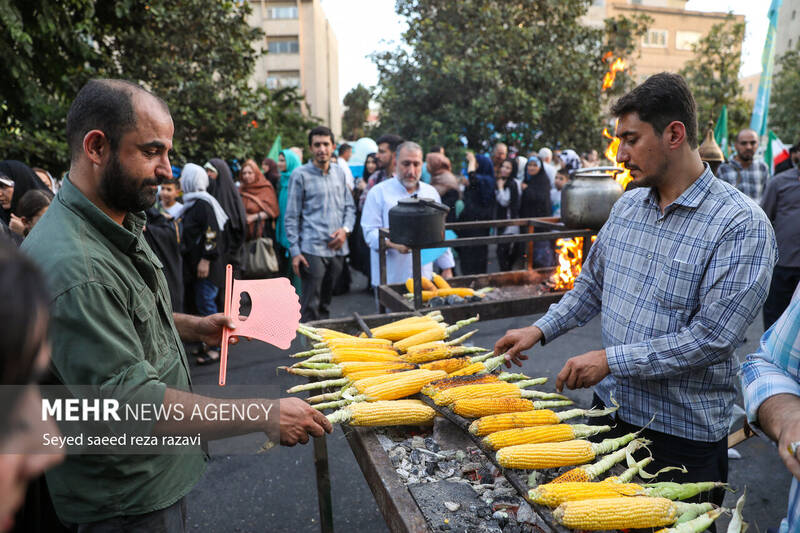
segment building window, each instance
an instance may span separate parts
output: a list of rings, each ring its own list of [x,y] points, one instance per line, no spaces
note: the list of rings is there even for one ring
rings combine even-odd
[[[268,73],[266,81],[267,88],[274,90],[286,87],[300,87],[300,75],[299,71],[273,71]]]
[[[266,8],[267,18],[270,19],[298,19],[298,9],[296,5],[283,5],[281,6],[270,6]]]
[[[268,52],[274,54],[294,54],[299,53],[299,42],[297,38],[270,38],[268,41]]]
[[[689,31],[676,31],[675,47],[679,50],[692,50],[693,45],[699,41],[701,37],[701,33],[697,32]]]
[[[792,11],[791,20],[795,20],[796,14],[796,10],[794,10]]]
[[[791,50],[792,46],[792,39],[789,39],[787,48],[790,50]]]
[[[667,47],[667,35],[668,31],[666,30],[650,29],[643,37],[643,46],[648,47],[660,47],[664,48]]]

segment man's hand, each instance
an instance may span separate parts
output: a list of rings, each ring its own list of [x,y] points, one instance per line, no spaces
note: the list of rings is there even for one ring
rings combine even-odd
[[[309,441],[309,435],[316,437],[322,437],[326,432],[331,434],[333,427],[329,420],[320,412],[314,409],[307,403],[298,397],[280,399],[280,443],[285,446],[293,446],[298,443],[305,444]]]
[[[25,228],[21,218],[11,213],[10,216],[10,220],[8,225],[10,230],[19,235],[24,235],[24,230]]]
[[[767,435],[777,442],[779,454],[787,468],[796,479],[800,480],[800,447],[792,454],[790,448],[791,443],[800,441],[800,397],[787,393],[781,393],[768,398],[758,407],[758,423]]]
[[[201,259],[198,263],[197,270],[197,275],[198,279],[205,279],[208,277],[210,268],[210,261],[206,259]]]
[[[400,244],[393,243],[392,241],[387,238],[386,241],[386,246],[395,250],[402,254],[406,254],[410,252],[410,250],[407,246]]]
[[[341,249],[345,242],[347,238],[347,234],[344,228],[340,228],[330,235],[330,240],[327,245],[328,249],[337,250]]]
[[[561,392],[565,384],[569,389],[584,388],[588,388],[598,383],[610,373],[605,350],[594,350],[581,355],[570,358],[566,363],[564,367],[558,375],[556,382],[556,391]]]
[[[474,153],[468,151],[466,154],[467,168],[467,172],[472,172],[476,170],[477,168],[477,162]]]
[[[528,356],[521,354],[521,352],[530,348],[543,338],[543,333],[537,326],[531,326],[526,328],[508,330],[504,336],[496,342],[494,349],[494,355],[505,354],[505,365],[510,368],[512,362],[518,366],[522,365],[521,360],[528,360]]]
[[[441,275],[443,279],[451,279],[454,277],[453,270],[452,268],[445,268],[447,269],[443,269]]]
[[[309,268],[309,265],[302,253],[292,257],[292,268],[294,272],[297,276],[300,276],[300,266],[301,264],[307,268]]]

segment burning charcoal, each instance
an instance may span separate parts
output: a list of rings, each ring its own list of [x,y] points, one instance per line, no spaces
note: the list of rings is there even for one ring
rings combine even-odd
[[[383,448],[387,452],[391,450],[395,447],[395,443],[391,439],[385,435],[378,433],[377,438],[379,442]]]
[[[458,452],[457,450],[442,450],[438,453],[445,459],[450,459],[455,458]]]
[[[477,295],[474,295],[466,299],[470,302],[478,302],[482,300],[482,297]]]
[[[521,501],[518,510],[517,508],[516,518],[519,523],[528,523],[532,524],[536,522],[535,521],[533,510],[527,502]]]
[[[431,307],[436,307],[440,306],[445,305],[445,299],[437,296],[430,299],[428,303]]]
[[[419,436],[413,436],[410,443],[412,449],[413,448],[423,448],[425,447],[425,443],[423,437]]]
[[[416,465],[420,464],[421,460],[420,454],[418,450],[414,449],[415,450],[412,450],[409,456],[409,460],[410,460],[412,464]]]
[[[428,437],[424,439],[426,449],[432,452],[439,452],[442,448],[435,442],[433,438],[429,437]]]
[[[450,305],[452,305],[461,304],[465,302],[464,298],[461,297],[457,295],[450,295],[445,298],[445,304]]]
[[[455,456],[456,461],[462,462],[467,456],[462,450],[457,450]]]
[[[485,484],[493,484],[495,479],[493,474],[490,469],[486,467],[482,467],[478,472],[481,482]]]
[[[477,506],[473,504],[474,505],[470,505],[468,509],[471,514],[477,514],[478,507]]]
[[[454,502],[445,501],[444,504],[447,509],[452,512],[458,511],[461,507],[461,504]]]
[[[461,467],[461,473],[463,474],[467,474],[469,473],[478,471],[481,467],[482,466],[478,463],[471,462],[467,463],[464,463]]]
[[[504,525],[508,518],[508,514],[506,512],[502,511],[497,511],[492,514],[493,519],[498,521],[498,522],[501,527]]]
[[[408,480],[410,476],[409,477],[409,473],[405,470],[401,469],[398,469],[397,471],[400,476],[405,480]]]
[[[437,468],[437,464],[432,462],[425,465],[425,471],[428,476],[432,476],[434,475]]]
[[[439,529],[443,531],[447,531],[451,529],[451,527],[449,524],[445,523],[446,524],[441,524],[439,527]]]
[[[510,520],[509,522],[503,529],[503,533],[521,533],[521,529],[520,526],[515,523],[512,524]]]
[[[492,505],[492,509],[495,511],[501,510],[507,512],[507,513],[516,512],[519,506],[519,502],[517,498],[509,497],[504,497],[501,495],[497,494],[497,490],[494,491],[497,496]]]

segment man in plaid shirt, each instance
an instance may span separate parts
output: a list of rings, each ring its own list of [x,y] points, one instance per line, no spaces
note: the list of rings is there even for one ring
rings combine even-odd
[[[717,172],[718,177],[730,184],[751,198],[756,202],[760,202],[769,174],[769,170],[765,162],[761,160],[753,160],[758,146],[758,137],[755,131],[751,129],[744,129],[737,134],[734,144],[737,153],[731,160],[720,165]]]
[[[650,78],[615,104],[611,111],[618,117],[617,134],[621,139],[617,160],[629,168],[637,189],[627,192],[616,204],[590,251],[573,288],[531,327],[510,331],[496,343],[495,353],[507,353],[508,363],[526,358],[519,353],[539,342],[547,342],[602,313],[602,349],[571,358],[557,377],[556,388],[594,387],[596,405],[619,402],[615,432],[622,434],[640,429],[653,419],[642,435],[651,440],[655,467],[686,465],[687,474],[671,472],[663,477],[678,481],[727,480],[727,431],[736,394],[735,380],[739,367],[734,351],[765,300],[777,254],[772,226],[762,210],[735,188],[716,178],[699,157],[695,100],[682,77],[662,72]],[[721,503],[722,492],[713,498]]]

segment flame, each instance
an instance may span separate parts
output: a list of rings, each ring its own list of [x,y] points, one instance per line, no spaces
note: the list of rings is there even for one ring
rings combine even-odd
[[[623,163],[618,163],[616,158],[620,142],[620,138],[610,134],[607,128],[604,128],[603,132],[603,136],[611,140],[604,154],[606,158],[613,162],[615,167],[623,169],[623,172],[617,173],[615,177],[616,180],[624,190],[627,185],[632,179],[630,172],[624,165]]]
[[[610,51],[603,56],[603,62],[610,63],[608,72],[604,76],[602,87],[602,92],[612,87],[614,84],[617,73],[624,71],[627,67],[627,65],[621,57],[616,58],[613,62],[610,62],[612,55]]]
[[[558,291],[567,291],[573,288],[575,280],[581,271],[582,267],[583,251],[583,237],[576,237],[578,238],[559,239],[555,241],[558,263],[556,271],[552,278],[554,285],[553,290]],[[591,238],[592,244],[596,239],[596,235]]]

